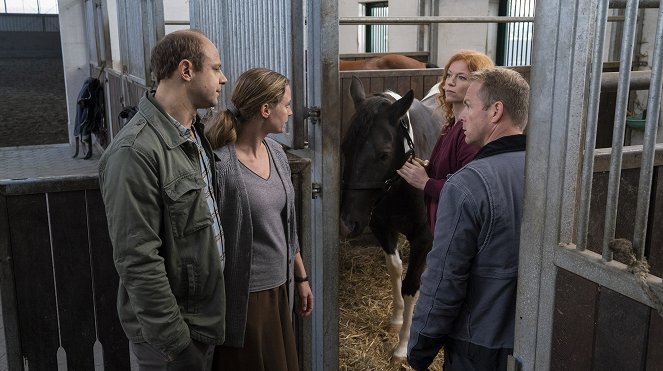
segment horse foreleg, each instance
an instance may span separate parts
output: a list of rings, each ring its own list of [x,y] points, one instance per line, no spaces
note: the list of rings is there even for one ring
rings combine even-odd
[[[402,276],[403,267],[401,259],[397,250],[392,254],[385,253],[385,257],[388,274],[389,274],[392,291],[393,303],[392,314],[390,320],[389,332],[396,333],[402,329],[404,308],[404,300],[401,294]]]
[[[407,349],[412,321],[414,307],[417,301],[419,293],[418,292],[413,296],[407,295],[403,296],[404,304],[403,323],[399,333],[399,340],[392,354],[392,363],[397,364],[401,363],[407,359]]]

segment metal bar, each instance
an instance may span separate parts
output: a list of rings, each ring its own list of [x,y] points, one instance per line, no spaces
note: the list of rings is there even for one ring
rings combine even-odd
[[[627,270],[627,266],[617,261],[604,262],[600,255],[589,250],[580,251],[572,245],[562,245],[555,248],[555,265],[559,267],[619,293],[650,307],[655,308],[654,304],[644,292],[632,274]],[[661,279],[650,274],[647,278],[647,282],[652,290],[660,297],[663,295],[663,286],[661,286]]]
[[[305,37],[304,39],[305,21],[304,8],[303,3],[299,0],[293,0],[290,2],[291,10],[291,23],[290,38],[292,43],[291,48],[292,52],[291,57],[291,86],[293,106],[293,116],[291,122],[293,123],[292,132],[292,148],[299,149],[308,147],[309,138],[308,127],[309,123],[304,116],[305,108],[307,105],[306,89],[305,85],[306,81],[306,68],[297,68],[305,65],[306,56]]]
[[[319,212],[317,223],[316,244],[321,255],[320,278],[322,284],[318,286],[319,290],[316,301],[323,309],[323,327],[319,335],[323,342],[316,350],[324,355],[323,364],[313,370],[330,371],[339,369],[339,332],[338,291],[339,283],[338,260],[339,247],[338,232],[340,193],[340,130],[341,126],[337,124],[340,120],[338,53],[339,38],[338,33],[338,1],[314,0],[317,7],[317,18],[309,18],[309,22],[320,25],[315,36],[310,39],[319,53],[310,61],[315,74],[309,78],[318,78],[319,88],[315,95],[317,105],[321,107],[321,128],[316,128],[314,148],[316,152],[315,162],[319,164],[314,181],[323,183],[323,195],[314,200],[315,207]]]
[[[578,1],[548,0],[536,2],[536,19],[533,38],[533,55],[530,83],[529,121],[531,125],[528,129],[524,205],[521,230],[528,231],[520,236],[518,294],[515,323],[514,355],[521,363],[525,371],[550,369],[551,357],[555,292],[557,269],[554,263],[555,249],[559,242],[571,240],[571,232],[566,221],[572,213],[579,166],[578,152],[581,126],[590,69],[589,64],[593,40],[588,30],[595,21],[597,5],[596,1]]]
[[[651,190],[652,186],[652,177],[654,162],[654,151],[656,144],[659,113],[661,104],[661,89],[663,85],[662,75],[663,71],[663,0],[660,0],[660,3],[655,42],[652,59],[652,65],[651,80],[648,99],[644,138],[642,162],[639,181],[636,212],[636,216],[633,240],[633,247],[641,260],[644,256],[645,250],[645,242]]]
[[[603,50],[608,8],[605,1],[599,1],[596,20],[597,24],[594,44],[593,48],[591,77],[584,148],[580,195],[579,194],[580,208],[578,218],[578,225],[576,241],[579,251],[586,249],[592,184],[594,160],[594,151],[596,140],[600,97],[602,81]]]
[[[190,21],[184,20],[165,20],[164,23],[166,25],[179,25],[190,26]]]
[[[629,169],[636,169],[641,167],[643,151],[643,145],[634,145],[630,146],[625,146],[623,150],[623,155],[622,170]],[[609,171],[610,165],[610,158],[612,150],[611,148],[603,148],[595,150],[594,154],[594,173]],[[663,143],[657,143],[654,148],[654,158],[653,162],[654,166],[663,166]]]
[[[659,7],[659,1],[657,0],[639,0],[639,8],[655,8]],[[609,3],[609,7],[612,8],[625,8],[627,3],[627,0],[610,0]]]
[[[491,16],[410,16],[406,17],[339,17],[339,25],[373,25],[377,24],[398,25],[442,24],[465,23],[501,23],[524,22],[534,22],[536,17],[513,17]],[[607,18],[609,22],[619,22],[625,19],[621,16],[611,16]]]
[[[645,90],[649,89],[652,74],[651,71],[631,71],[631,75],[629,83],[629,88],[632,90]],[[617,91],[619,83],[619,72],[605,72],[602,74],[601,87],[601,91],[605,92],[612,91]]]
[[[501,23],[534,21],[534,17],[511,17],[489,16],[423,16],[417,17],[413,16],[403,17],[392,17],[339,17],[339,25],[354,25],[377,24],[396,24],[413,25],[424,24],[447,23]]]
[[[628,100],[630,77],[633,54],[634,39],[637,21],[638,5],[637,0],[628,0],[625,16],[624,30],[620,55],[621,64],[619,73],[619,77],[613,134],[611,164],[609,178],[604,232],[602,245],[603,257],[606,261],[612,260],[613,253],[609,248],[609,244],[615,236],[617,207],[618,207],[619,190],[621,171],[621,167],[625,128],[626,111]]]

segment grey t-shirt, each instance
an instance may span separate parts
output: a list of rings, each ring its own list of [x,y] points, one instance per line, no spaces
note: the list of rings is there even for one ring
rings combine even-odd
[[[265,290],[280,286],[287,280],[287,248],[283,215],[286,203],[286,194],[281,180],[274,166],[273,161],[270,154],[270,175],[268,179],[264,179],[241,163],[241,175],[246,187],[250,207],[253,231],[253,247],[249,291],[253,292]]]

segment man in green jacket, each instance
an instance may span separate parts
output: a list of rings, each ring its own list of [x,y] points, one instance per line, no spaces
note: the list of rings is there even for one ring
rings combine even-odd
[[[213,155],[195,110],[217,105],[220,90],[227,80],[221,70],[219,52],[212,42],[198,31],[182,30],[167,35],[152,49],[151,68],[158,85],[155,93],[149,93],[140,100],[137,113],[117,135],[100,160],[100,181],[114,254],[114,262],[120,278],[117,306],[120,320],[141,370],[209,370],[214,344],[222,344],[224,340],[225,294],[223,274],[223,239],[216,201],[216,178]]]

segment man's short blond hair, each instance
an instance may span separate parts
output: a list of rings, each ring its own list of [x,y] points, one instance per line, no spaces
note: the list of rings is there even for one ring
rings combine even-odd
[[[505,110],[509,115],[513,121],[514,125],[521,129],[525,129],[528,119],[529,92],[530,90],[529,85],[525,79],[517,72],[513,70],[501,67],[493,67],[472,72],[469,77],[470,81],[476,81],[482,84],[479,92],[479,96],[485,110],[494,103],[498,101],[502,102]]]

